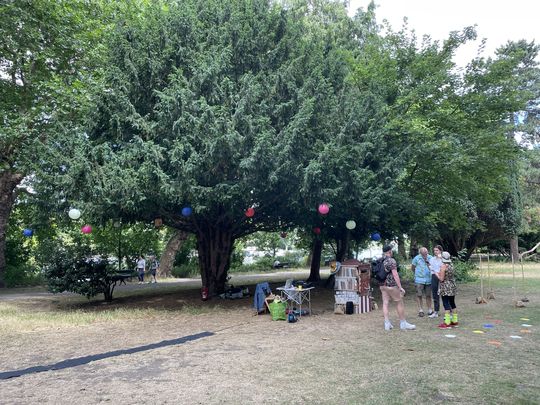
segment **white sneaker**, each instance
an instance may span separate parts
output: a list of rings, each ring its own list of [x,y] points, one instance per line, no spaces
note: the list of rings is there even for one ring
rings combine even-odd
[[[390,321],[386,321],[386,319],[384,323],[384,328],[385,330],[389,330],[393,329],[393,326]]]
[[[401,321],[400,324],[400,329],[403,330],[415,330],[416,326],[407,322],[408,321]]]
[[[435,311],[433,312],[429,315],[428,314],[428,318],[437,318],[439,316],[438,312]]]

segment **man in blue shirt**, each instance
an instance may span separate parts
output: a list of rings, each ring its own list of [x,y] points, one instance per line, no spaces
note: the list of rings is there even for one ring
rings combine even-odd
[[[429,267],[429,261],[431,258],[426,247],[421,247],[419,250],[419,254],[413,258],[411,268],[415,275],[416,299],[418,307],[418,316],[421,317],[425,316],[422,304],[422,297],[424,296],[429,315],[433,314],[432,307],[431,280],[431,273]]]

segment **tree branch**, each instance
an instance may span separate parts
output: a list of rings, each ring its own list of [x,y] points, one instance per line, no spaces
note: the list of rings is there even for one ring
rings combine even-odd
[[[524,258],[523,257],[531,253],[535,252],[538,247],[540,246],[540,242],[538,242],[533,248],[525,252],[524,252],[519,255],[520,261]]]

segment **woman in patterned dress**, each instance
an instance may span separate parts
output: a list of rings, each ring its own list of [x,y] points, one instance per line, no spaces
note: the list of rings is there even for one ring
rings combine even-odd
[[[455,274],[449,252],[442,252],[442,264],[439,273],[435,273],[439,280],[439,294],[442,298],[443,306],[445,310],[444,321],[438,327],[442,329],[450,328],[458,325],[458,316],[455,301],[455,297],[457,290],[455,279]]]

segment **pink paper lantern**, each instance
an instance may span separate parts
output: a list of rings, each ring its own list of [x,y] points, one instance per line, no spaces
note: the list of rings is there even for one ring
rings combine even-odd
[[[245,215],[249,218],[253,217],[255,213],[255,212],[254,208],[251,207],[246,210]]]
[[[314,233],[318,235],[321,233],[321,229],[318,227],[314,227],[313,230]]]
[[[92,231],[92,227],[89,225],[85,225],[81,228],[81,232],[84,234],[90,234]]]
[[[322,215],[324,215],[328,214],[330,207],[325,203],[321,203],[318,208],[318,212]]]

